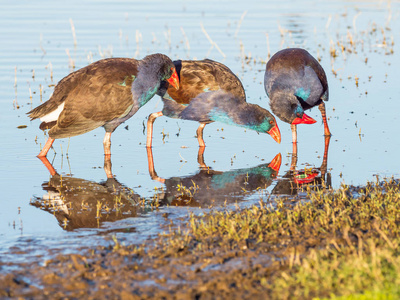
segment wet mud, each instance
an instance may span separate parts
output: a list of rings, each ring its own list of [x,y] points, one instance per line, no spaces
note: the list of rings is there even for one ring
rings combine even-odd
[[[294,198],[283,198],[277,201],[274,208],[270,202],[262,202],[247,209],[229,210],[213,210],[203,216],[190,215],[178,224],[171,223],[169,230],[155,239],[136,245],[121,245],[117,239],[107,247],[86,247],[79,249],[80,254],[59,255],[53,259],[31,264],[19,264],[20,270],[0,276],[0,297],[46,298],[131,299],[213,299],[217,298],[242,299],[270,297],[276,299],[327,297],[332,294],[345,295],[350,291],[337,286],[335,281],[328,287],[318,286],[324,278],[307,278],[303,273],[305,268],[311,269],[311,276],[328,261],[340,278],[342,269],[355,256],[367,263],[379,263],[382,271],[385,267],[379,260],[381,251],[387,251],[385,261],[392,268],[400,267],[400,262],[396,254],[400,240],[398,233],[400,228],[396,218],[399,210],[400,185],[398,181],[392,179],[370,184],[365,187],[342,186],[339,190],[324,188],[316,190],[307,189],[309,201],[299,201]],[[365,274],[369,279],[356,277],[355,281],[364,280],[350,292],[363,293],[369,290],[370,281],[377,279],[370,274]],[[395,276],[389,272],[390,276],[383,274],[382,285],[387,277]],[[306,280],[313,281],[310,288]]]

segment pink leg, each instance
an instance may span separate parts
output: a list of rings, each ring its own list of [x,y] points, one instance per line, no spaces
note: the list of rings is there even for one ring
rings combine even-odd
[[[103,142],[104,150],[104,154],[109,156],[111,155],[111,132],[106,132]]]
[[[293,143],[297,143],[297,128],[296,126],[298,125],[291,124],[292,136],[292,141]]]
[[[151,148],[152,146],[152,140],[153,128],[153,124],[156,118],[157,118],[164,115],[163,114],[160,110],[160,112],[153,113],[149,115],[147,123],[147,137],[146,146],[147,148]]]
[[[53,143],[55,139],[53,139],[49,137],[45,145],[42,149],[40,153],[36,156],[39,158],[44,157],[46,157],[47,154]]]
[[[56,172],[54,168],[51,164],[46,157],[47,156],[38,156],[38,157],[42,162],[48,170],[52,176],[56,174]]]
[[[323,119],[324,127],[324,135],[327,136],[331,136],[331,134],[328,125],[327,121],[326,114],[325,104],[323,102],[319,105],[319,109],[321,113]]]
[[[205,123],[201,123],[196,132],[197,134],[197,138],[199,143],[199,147],[205,147],[205,143],[203,139],[203,132],[204,128],[206,125]]]

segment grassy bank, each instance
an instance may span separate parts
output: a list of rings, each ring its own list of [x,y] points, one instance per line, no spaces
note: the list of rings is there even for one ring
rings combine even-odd
[[[268,266],[256,265],[241,279],[232,282],[233,286],[252,287],[262,293],[266,292],[277,298],[307,297],[330,297],[341,295],[356,299],[400,298],[399,276],[400,270],[399,246],[400,196],[399,186],[393,181],[386,181],[377,186],[370,183],[364,188],[358,188],[343,186],[340,190],[327,192],[322,191],[310,193],[310,202],[293,204],[278,200],[277,208],[273,208],[261,202],[260,206],[238,212],[211,213],[202,218],[190,217],[190,230],[183,234],[174,231],[168,236],[169,242],[160,246],[160,252],[171,252],[171,246],[179,247],[192,253],[208,251],[219,252],[239,251],[244,257],[248,251],[270,255],[270,262]],[[217,283],[211,290],[218,290]],[[232,295],[236,294],[233,288]]]
[[[201,217],[191,216],[179,228],[175,226],[156,241],[151,241],[139,246],[122,246],[116,242],[114,246],[100,249],[84,249],[81,255],[60,256],[56,259],[22,272],[16,272],[0,277],[0,296],[17,296],[54,295],[58,297],[121,298],[217,298],[311,299],[316,298],[353,299],[400,299],[400,258],[399,253],[400,237],[400,184],[392,179],[378,184],[368,183],[364,188],[343,186],[339,190],[310,192],[310,201],[303,203],[281,198],[274,207],[269,203],[263,202],[248,209],[235,211],[211,212]]]

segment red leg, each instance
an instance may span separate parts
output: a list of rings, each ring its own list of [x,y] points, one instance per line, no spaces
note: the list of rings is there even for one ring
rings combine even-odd
[[[151,147],[147,147],[146,150],[147,148],[148,165],[149,173],[152,179],[158,181],[162,183],[165,183],[165,179],[159,177],[156,172],[154,167],[154,163],[152,151]]]
[[[53,143],[55,139],[53,139],[49,137],[45,145],[42,149],[40,153],[36,156],[39,158],[44,157],[46,157],[47,154]]]
[[[323,161],[321,165],[321,177],[324,178],[327,171],[327,165],[328,153],[330,141],[331,136],[325,136],[325,145],[324,152]]]
[[[295,171],[297,163],[297,156],[298,158],[297,151],[297,129],[296,125],[291,124],[292,136],[293,145],[292,158],[290,170]]]
[[[203,132],[204,128],[206,125],[205,123],[201,123],[196,132],[197,134],[197,138],[199,143],[199,147],[205,147],[205,143],[203,139]]]
[[[53,176],[53,175],[57,174],[54,168],[51,164],[46,157],[47,156],[38,156],[38,157],[42,162],[48,170],[51,175]]]
[[[106,132],[103,142],[104,150],[104,154],[109,156],[111,155],[111,132]]]
[[[147,123],[147,135],[146,146],[147,148],[151,148],[152,146],[152,138],[153,128],[153,124],[156,118],[157,118],[164,115],[163,114],[160,110],[160,112],[153,113],[149,115]]]
[[[328,125],[327,121],[326,114],[325,104],[323,102],[319,105],[319,109],[321,113],[323,119],[324,127],[324,135],[327,136],[331,136],[331,134]]]

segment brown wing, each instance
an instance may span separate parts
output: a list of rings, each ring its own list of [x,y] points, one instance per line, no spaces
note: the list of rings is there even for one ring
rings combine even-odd
[[[174,62],[177,70],[179,72],[180,86],[179,91],[170,86],[168,88],[168,94],[177,102],[183,104],[187,104],[194,98],[203,92],[212,91],[216,91],[221,89],[231,93],[235,96],[245,100],[246,98],[243,86],[238,78],[229,68],[222,64],[208,59],[198,61],[178,61]]]
[[[52,96],[48,101],[30,112],[30,117],[35,118],[43,116],[52,111],[57,107],[64,102],[64,109],[58,118],[57,125],[50,130],[49,135],[53,138],[59,138],[72,136],[84,133],[103,125],[106,122],[119,117],[124,114],[132,105],[132,99],[131,86],[137,74],[137,61],[133,59],[121,58],[113,58],[101,60],[68,75],[58,83]]]

